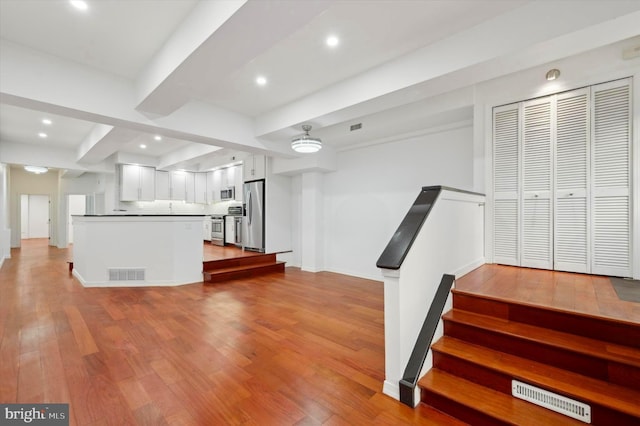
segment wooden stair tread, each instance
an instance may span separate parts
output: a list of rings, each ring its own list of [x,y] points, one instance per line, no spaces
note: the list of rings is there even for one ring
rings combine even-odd
[[[260,263],[271,263],[276,262],[277,258],[275,253],[256,253],[251,255],[233,258],[222,259],[203,261],[203,270],[206,271],[241,265],[246,265]]]
[[[203,272],[207,274],[214,275],[240,271],[260,269],[271,266],[284,264],[287,262],[281,261],[277,261],[273,262],[265,262],[250,264],[234,266],[222,268],[214,269],[210,269]]]
[[[434,368],[429,371],[420,381],[422,389],[450,400],[455,401],[473,411],[481,412],[488,416],[508,424],[539,426],[545,424],[584,425],[584,423],[544,408],[458,377]],[[423,403],[429,404],[429,401],[423,399]]]
[[[580,336],[522,323],[510,321],[475,313],[454,309],[442,315],[444,320],[465,324],[497,333],[501,333],[542,344],[587,355],[593,357],[621,363],[640,368],[640,349],[615,344]]]
[[[501,372],[517,380],[550,390],[587,403],[595,403],[640,418],[640,392],[628,388],[589,377],[520,357],[469,343],[453,338],[445,336],[431,346],[433,350],[451,355],[479,365],[484,368]]]

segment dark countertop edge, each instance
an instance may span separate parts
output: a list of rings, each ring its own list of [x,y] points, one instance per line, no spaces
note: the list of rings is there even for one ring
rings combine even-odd
[[[208,214],[119,214],[115,215],[105,214],[103,215],[73,215],[71,216],[86,217],[199,217],[212,216]]]

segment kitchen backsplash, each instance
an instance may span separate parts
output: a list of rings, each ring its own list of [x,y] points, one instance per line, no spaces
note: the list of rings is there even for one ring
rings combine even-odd
[[[241,206],[242,203],[235,201],[224,201],[209,205],[190,203],[186,203],[182,201],[175,201],[158,200],[149,202],[120,202],[120,211],[113,212],[113,214],[203,214],[207,215],[212,214],[227,214],[229,206]]]

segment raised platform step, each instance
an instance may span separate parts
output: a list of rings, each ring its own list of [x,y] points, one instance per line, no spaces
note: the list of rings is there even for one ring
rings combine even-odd
[[[631,389],[581,375],[534,361],[465,342],[445,335],[432,346],[434,365],[437,369],[483,385],[508,395],[511,395],[511,380],[515,379],[585,403],[591,406],[592,424],[613,424],[617,425],[640,424],[640,392]]]
[[[584,425],[584,423],[527,402],[517,399],[498,391],[480,385],[440,370],[433,368],[420,381],[422,401],[428,404],[448,413],[455,413],[456,418],[475,426],[521,425],[526,426],[555,425]]]
[[[257,255],[203,262],[203,278],[205,283],[213,283],[236,279],[245,278],[252,276],[284,271],[285,262],[277,261],[276,254],[255,254]]]
[[[586,376],[634,389],[640,391],[640,349],[623,346],[549,329],[460,310],[455,308],[443,315],[445,335],[513,355],[529,359]]]
[[[640,325],[615,319],[599,317],[578,312],[570,312],[548,307],[503,299],[484,295],[461,291],[453,289],[453,308],[503,319],[537,326],[627,346],[632,346],[640,348]]]

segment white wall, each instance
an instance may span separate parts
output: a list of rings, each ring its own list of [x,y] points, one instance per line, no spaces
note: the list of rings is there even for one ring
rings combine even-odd
[[[376,264],[377,259],[418,194],[422,186],[442,185],[469,190],[473,190],[473,136],[472,127],[466,123],[461,127],[437,133],[428,133],[408,139],[357,149],[339,152],[337,157],[338,171],[324,175],[324,256],[325,270],[378,280],[382,278]],[[299,227],[294,233],[294,241],[299,240],[300,231]],[[294,193],[292,209],[297,210]]]
[[[9,228],[9,202],[8,171],[8,167],[6,164],[0,163],[0,267],[1,267],[5,259],[11,257],[10,246],[11,248],[11,232]]]

